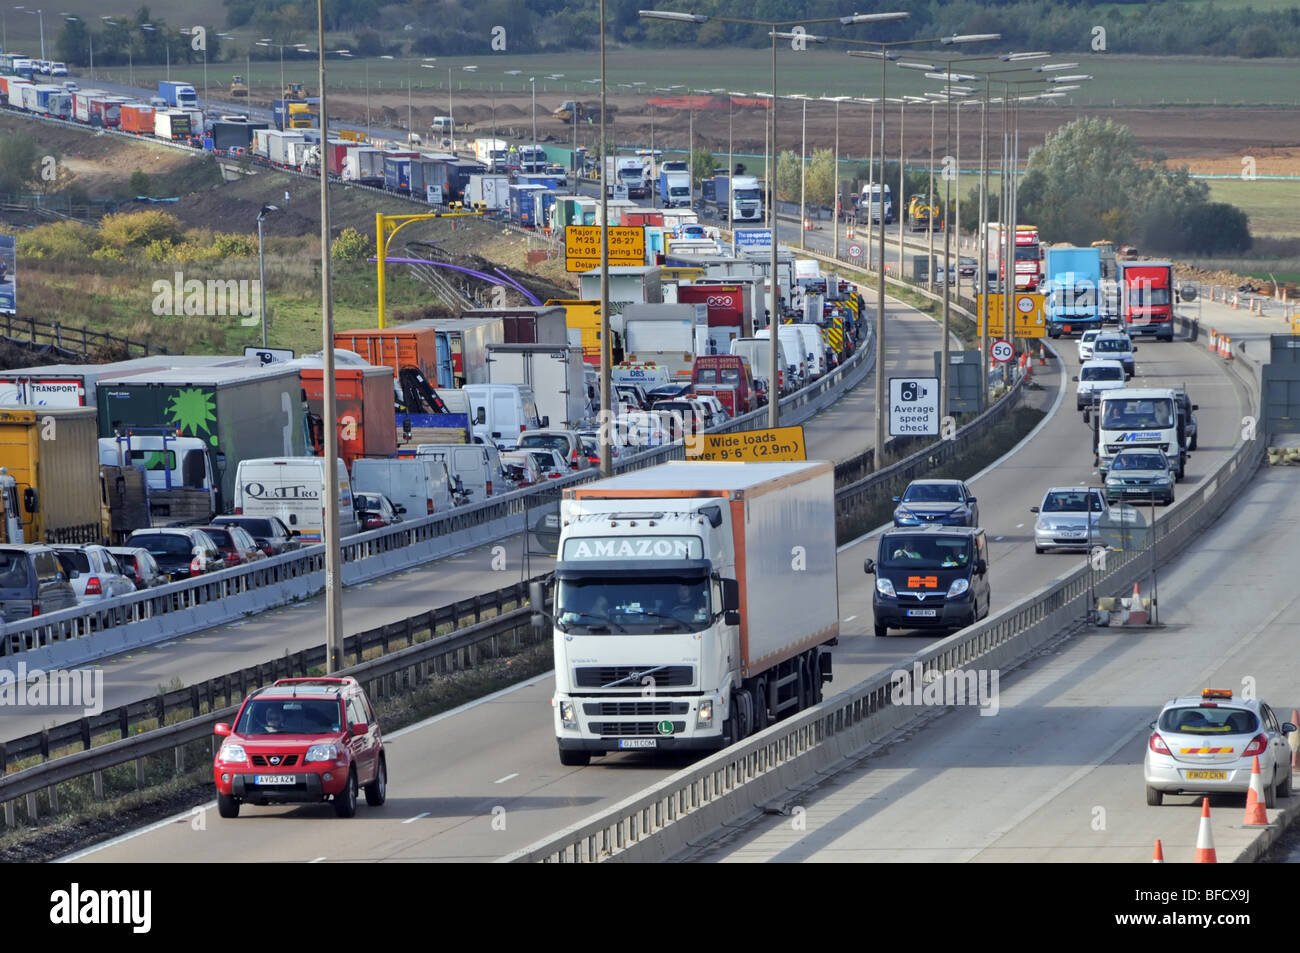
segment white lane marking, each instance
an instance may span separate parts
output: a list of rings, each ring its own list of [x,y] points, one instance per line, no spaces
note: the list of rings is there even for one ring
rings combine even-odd
[[[518,772],[514,772],[503,777],[493,782],[495,784],[500,784],[510,780],[519,776]]]
[[[385,736],[389,739],[393,740],[407,734],[421,729],[445,719],[450,718],[488,702],[493,701],[510,693],[535,684],[554,675],[553,669],[525,681],[501,690],[479,699],[467,703],[449,711],[444,712]]]
[[[851,622],[858,617],[856,614],[848,617],[843,620],[846,623]]]
[[[1018,530],[1019,528],[1023,528],[1025,524],[1023,523],[1020,523],[1015,525]]]
[[[407,824],[412,823],[416,821],[425,817],[429,816],[430,812],[422,812],[402,822],[403,824]]]
[[[117,845],[175,823],[192,821],[196,809],[205,811],[216,806],[215,800],[196,808],[189,808],[184,811],[136,831],[125,834],[65,857],[57,859],[55,863],[66,863],[75,861],[97,852]]]
[[[996,538],[995,536],[995,541],[1001,541],[1005,539],[1005,537],[1003,536],[997,536]]]
[[[307,863],[313,864],[322,862],[327,858],[324,856],[315,858]]]

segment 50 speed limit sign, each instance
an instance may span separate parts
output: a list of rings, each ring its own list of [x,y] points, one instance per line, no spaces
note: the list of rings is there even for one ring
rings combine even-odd
[[[992,343],[990,349],[990,353],[993,359],[998,362],[1006,362],[1011,360],[1014,356],[1014,348],[1007,340],[997,340]]]

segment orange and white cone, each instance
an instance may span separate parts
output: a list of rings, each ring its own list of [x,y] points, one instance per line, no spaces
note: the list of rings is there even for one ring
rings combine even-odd
[[[1258,756],[1254,756],[1253,761],[1250,785],[1247,793],[1243,826],[1251,827],[1262,826],[1269,826],[1264,800],[1264,794]]]
[[[1137,625],[1140,624],[1147,624],[1148,620],[1148,615],[1147,611],[1143,606],[1138,583],[1136,581],[1133,588],[1132,603],[1128,619],[1128,623]]]
[[[1217,857],[1213,842],[1210,820],[1210,811],[1207,796],[1203,801],[1203,808],[1198,831],[1194,863],[1217,863]]]
[[[1161,840],[1157,839],[1155,842],[1153,858],[1152,863],[1157,863],[1162,864],[1165,862],[1163,856]]]

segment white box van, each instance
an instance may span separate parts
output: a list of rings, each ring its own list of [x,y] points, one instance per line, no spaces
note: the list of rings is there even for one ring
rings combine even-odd
[[[505,486],[501,469],[500,456],[494,444],[419,444],[417,448],[417,459],[427,457],[445,464],[453,481],[459,478],[464,489],[470,493],[469,504],[479,503],[489,498]]]
[[[501,450],[516,449],[519,432],[541,429],[549,424],[549,418],[539,418],[533,388],[527,385],[513,384],[470,384],[463,388],[469,398],[470,421],[475,438],[494,443]]]
[[[803,354],[807,360],[811,354],[809,365],[809,378],[818,378],[824,375],[828,370],[825,344],[822,337],[820,328],[816,324],[810,323],[796,323],[791,325],[800,335],[803,342]]]
[[[405,520],[414,520],[426,516],[445,513],[452,509],[450,478],[446,467],[442,462],[431,459],[395,459],[359,458],[353,461],[353,489],[358,492],[374,492],[383,494],[396,506],[405,506]]]
[[[781,325],[778,334],[778,346],[782,354],[782,364],[788,375],[793,368],[794,379],[793,384],[796,389],[802,387],[807,381],[807,360],[803,349],[803,340],[793,326]],[[765,328],[756,332],[755,337],[765,340],[770,339],[770,329]]]
[[[250,458],[240,462],[236,471],[234,511],[236,515],[278,518],[305,543],[322,542],[324,527],[324,511],[325,460],[317,457]],[[343,460],[336,459],[339,494],[337,504],[341,536],[355,535],[359,530],[352,498],[351,483]]]

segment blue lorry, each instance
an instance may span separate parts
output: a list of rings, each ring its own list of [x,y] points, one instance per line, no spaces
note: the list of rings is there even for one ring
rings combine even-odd
[[[1058,338],[1063,334],[1082,334],[1085,330],[1102,328],[1103,310],[1100,292],[1101,274],[1101,254],[1098,248],[1048,247],[1046,251],[1044,295],[1049,337]]]
[[[191,84],[182,82],[160,81],[158,85],[158,95],[165,100],[168,106],[181,109],[198,109],[198,101],[196,91]]]

